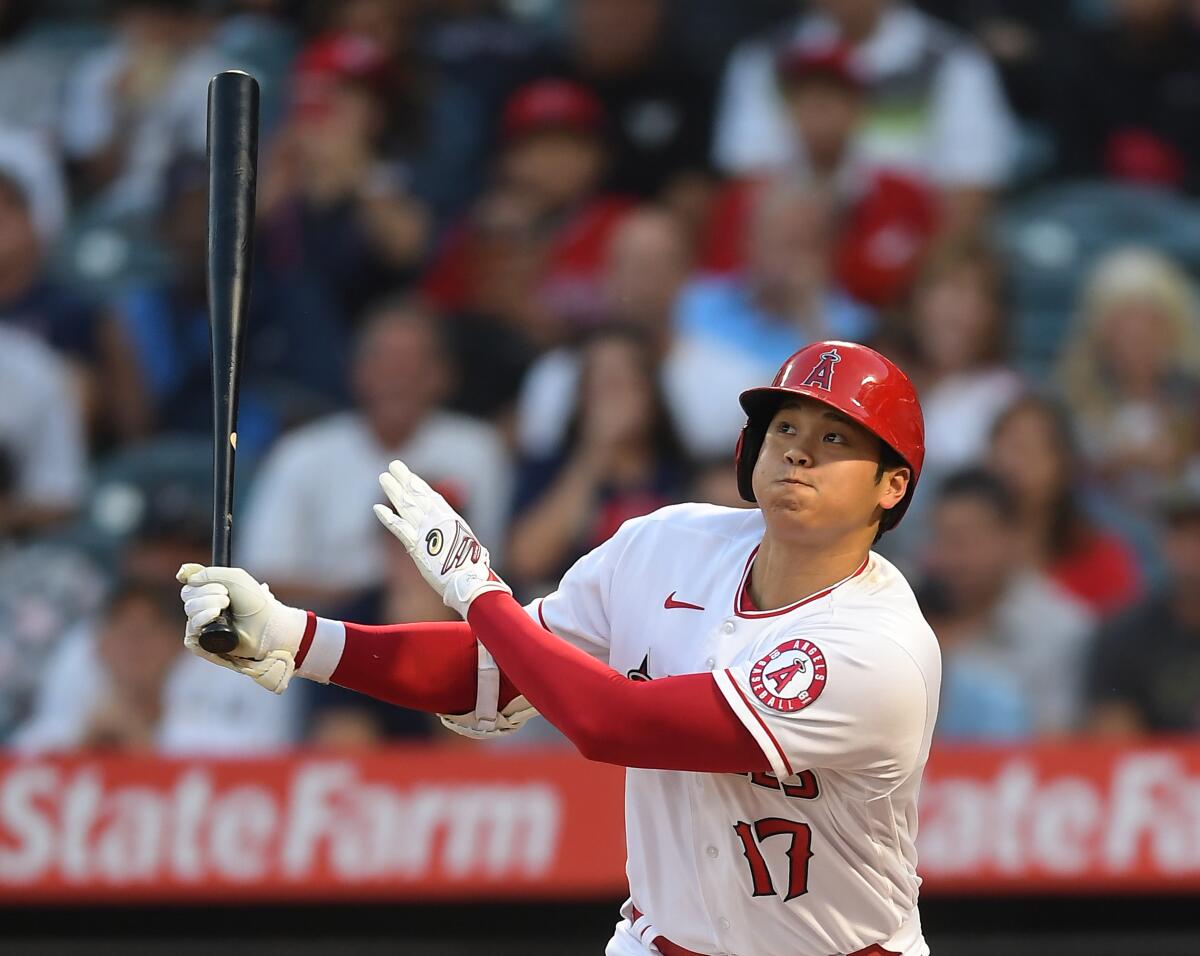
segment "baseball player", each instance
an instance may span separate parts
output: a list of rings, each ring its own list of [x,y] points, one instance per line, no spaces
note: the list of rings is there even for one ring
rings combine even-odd
[[[488,552],[441,496],[397,460],[379,480],[392,507],[375,506],[377,517],[401,540],[424,577],[465,622],[367,627],[324,619],[281,604],[243,569],[181,567],[189,648],[280,693],[294,673],[442,715],[448,726],[481,737],[512,732],[537,709],[591,759],[625,766],[629,897],[606,956],[872,956],[928,954],[917,910],[916,801],[936,716],[940,678],[939,647],[902,575],[870,546],[904,514],[919,475],[924,452],[922,415],[911,381],[888,359],[861,345],[823,341],[793,354],[769,387],[749,389],[740,398],[748,417],[735,454],[739,489],[756,511],[684,503],[633,520],[567,571],[556,591],[522,609],[489,564]],[[228,606],[241,642],[230,658],[208,656],[195,644],[197,631]]]

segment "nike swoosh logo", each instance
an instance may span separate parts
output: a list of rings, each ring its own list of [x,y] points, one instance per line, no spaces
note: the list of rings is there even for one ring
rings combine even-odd
[[[699,610],[703,611],[705,608],[695,604],[675,600],[675,590],[665,599],[663,607],[667,609],[681,608]]]

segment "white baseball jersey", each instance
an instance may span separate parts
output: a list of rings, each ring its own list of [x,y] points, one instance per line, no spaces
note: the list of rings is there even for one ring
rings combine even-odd
[[[775,773],[724,774],[628,769],[626,788],[627,869],[631,893],[607,956],[644,956],[658,936],[706,956],[834,956],[881,945],[884,952],[921,956],[928,952],[920,930],[915,848],[917,795],[936,717],[940,678],[939,647],[906,581],[892,565],[874,552],[848,579],[783,609],[751,611],[743,594],[764,528],[761,512],[686,504],[627,522],[613,538],[580,560],[563,578],[557,591],[527,608],[545,627],[624,673],[644,679],[710,671],[729,705],[761,747]]]

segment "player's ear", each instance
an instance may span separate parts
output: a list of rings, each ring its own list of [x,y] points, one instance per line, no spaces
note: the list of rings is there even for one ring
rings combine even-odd
[[[904,498],[911,480],[911,470],[907,465],[894,468],[886,469],[880,483],[881,493],[879,503],[885,510],[889,510],[899,504]]]

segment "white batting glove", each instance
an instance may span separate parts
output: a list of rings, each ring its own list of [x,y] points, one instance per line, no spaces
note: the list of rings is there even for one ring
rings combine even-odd
[[[307,623],[307,612],[283,604],[274,597],[265,583],[260,583],[242,568],[205,567],[195,563],[181,565],[176,577],[183,586],[181,596],[187,618],[184,642],[189,651],[209,661],[250,677],[263,687],[277,694],[284,692],[295,669],[295,657]],[[207,652],[199,644],[199,632],[227,608],[239,643],[229,655],[218,655]]]
[[[472,601],[481,594],[490,591],[502,591],[511,594],[511,589],[491,570],[489,553],[479,542],[463,518],[452,509],[443,497],[399,460],[394,460],[378,480],[395,510],[376,504],[373,511],[384,526],[402,542],[425,580],[441,595],[444,603],[465,618]]]

